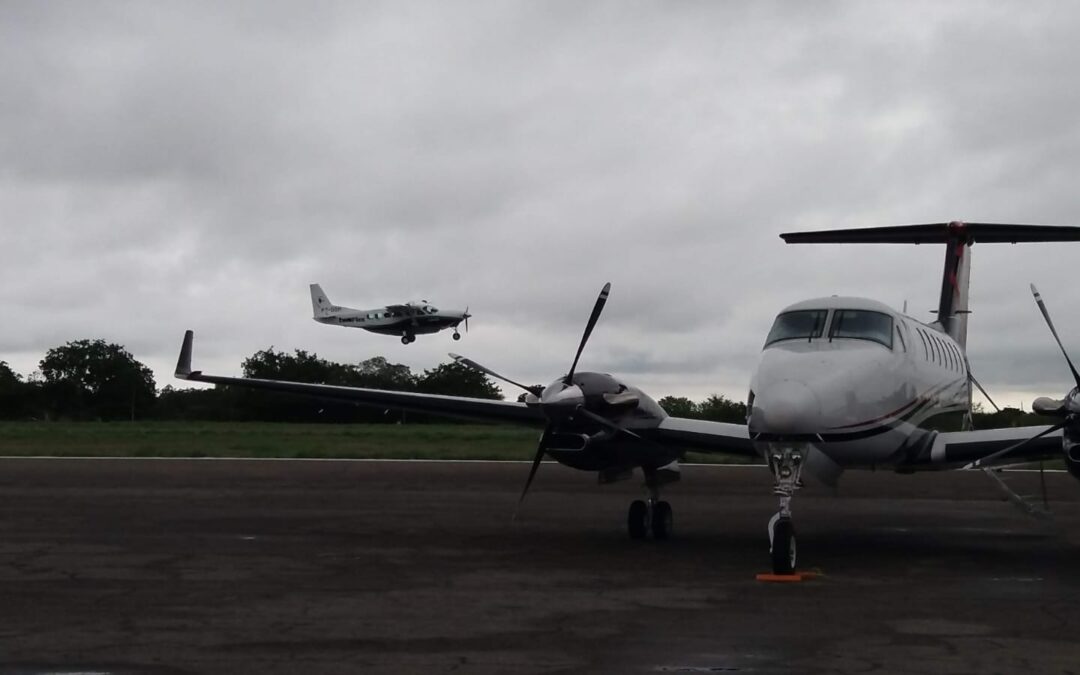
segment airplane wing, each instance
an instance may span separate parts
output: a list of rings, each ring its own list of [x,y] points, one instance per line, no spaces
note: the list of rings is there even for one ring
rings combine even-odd
[[[931,459],[936,464],[965,465],[978,461],[980,466],[995,466],[1062,457],[1062,430],[1047,426],[1032,426],[938,433],[931,448]],[[1000,452],[1029,439],[1033,439],[1012,451],[995,457]],[[1040,438],[1033,438],[1044,433]]]
[[[250,378],[209,375],[191,369],[193,332],[189,330],[185,335],[175,373],[176,377],[185,380],[301,394],[318,398],[349,402],[372,407],[390,408],[476,420],[519,424],[541,428],[546,424],[546,418],[541,410],[529,407],[522,403],[485,399],[318,384]]]
[[[387,305],[385,308],[386,310],[397,313],[403,313],[410,314],[416,311],[413,306],[405,304],[394,304],[392,305]]]

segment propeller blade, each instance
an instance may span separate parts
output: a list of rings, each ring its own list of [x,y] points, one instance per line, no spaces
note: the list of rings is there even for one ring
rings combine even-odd
[[[545,426],[545,428],[538,443],[537,450],[527,479],[514,512],[512,520],[516,521],[521,507],[540,465],[543,458],[546,446],[552,429],[551,425]]]
[[[1001,410],[974,376],[969,369],[969,377],[971,381],[978,389],[987,400],[993,407],[997,412],[1001,412]]]
[[[469,331],[469,321],[470,315],[468,311],[468,306],[467,306],[463,316],[464,316],[464,321],[466,333],[470,332]]]
[[[539,397],[543,391],[541,387],[535,386],[528,386],[512,380],[495,372],[468,358],[452,353],[447,354],[455,361],[464,366],[480,372],[492,377],[517,386],[534,395]]]
[[[563,382],[568,385],[572,383],[572,378],[582,352],[594,328],[605,305],[609,294],[611,283],[607,282],[602,289],[597,299],[589,319],[571,367]]]
[[[1022,447],[1039,438],[1054,432],[1062,428],[1067,424],[1064,421],[1048,428],[1036,435],[1007,447],[1002,450],[970,463],[965,467],[970,469],[979,468],[1009,454]]]
[[[1052,334],[1068,364],[1072,373],[1077,387],[1080,387],[1080,375],[1068,355],[1062,343],[1052,322],[1049,314],[1041,297],[1034,284],[1030,284],[1031,290],[1042,314]]]

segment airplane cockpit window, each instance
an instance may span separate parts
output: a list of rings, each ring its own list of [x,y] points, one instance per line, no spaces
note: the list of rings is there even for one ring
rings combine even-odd
[[[877,342],[892,350],[893,344],[893,320],[891,316],[881,312],[862,310],[837,310],[834,314],[830,330],[830,339],[840,338],[869,340]]]
[[[765,347],[779,341],[800,339],[805,340],[821,337],[823,332],[827,313],[826,309],[818,310],[799,310],[781,313],[777,317],[766,339]]]

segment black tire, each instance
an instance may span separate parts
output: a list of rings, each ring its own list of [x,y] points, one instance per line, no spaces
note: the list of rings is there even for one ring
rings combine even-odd
[[[453,340],[457,341],[461,339],[461,337],[460,333],[454,333],[452,336]]]
[[[794,574],[796,567],[796,541],[794,528],[792,522],[789,518],[780,518],[774,526],[771,553],[773,573],[783,575]]]
[[[406,344],[405,345],[409,344],[411,340],[410,341],[409,336],[402,336],[401,339],[402,344]]]
[[[631,539],[636,540],[645,539],[648,529],[648,509],[646,503],[641,500],[635,500],[630,505],[628,512],[627,526],[629,535]]]
[[[673,530],[673,512],[669,503],[665,501],[659,501],[654,505],[651,524],[653,537],[657,540],[666,540],[671,537]]]

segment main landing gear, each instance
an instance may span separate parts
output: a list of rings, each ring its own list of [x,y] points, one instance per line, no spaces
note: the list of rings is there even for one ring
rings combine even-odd
[[[644,539],[650,532],[655,540],[666,540],[671,537],[673,530],[673,512],[669,503],[659,499],[659,484],[655,476],[646,474],[646,486],[648,494],[647,500],[636,500],[631,503],[628,512],[627,525],[630,538],[636,540]]]
[[[773,573],[782,575],[793,574],[796,568],[796,537],[791,515],[791,500],[795,492],[801,485],[801,473],[804,457],[804,450],[800,448],[785,447],[770,451],[768,461],[776,481],[773,493],[780,497],[779,510],[770,520],[768,525]]]
[[[402,344],[408,345],[416,340],[415,335],[406,334],[401,337]]]

